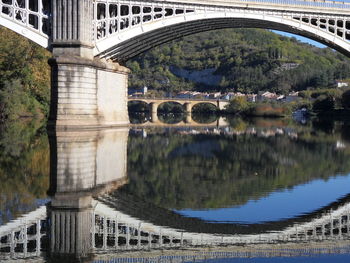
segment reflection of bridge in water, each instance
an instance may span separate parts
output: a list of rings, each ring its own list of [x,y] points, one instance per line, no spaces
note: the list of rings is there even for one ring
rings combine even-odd
[[[191,114],[187,114],[185,115],[185,119],[175,123],[167,123],[160,120],[157,114],[158,113],[152,113],[150,120],[148,122],[147,120],[143,123],[134,123],[130,125],[133,127],[224,127],[228,126],[228,123],[225,118],[221,117],[220,116],[217,120],[207,123],[201,123],[196,121],[192,118]]]
[[[340,205],[336,210],[320,215],[315,218],[294,224],[281,230],[256,234],[212,234],[186,231],[165,226],[158,225],[131,216],[113,208],[114,204],[118,203],[118,199],[113,199],[109,194],[91,202],[92,208],[80,210],[73,209],[61,210],[51,206],[47,208],[43,206],[21,218],[7,225],[0,228],[1,234],[1,249],[7,248],[11,251],[1,258],[24,258],[42,255],[37,247],[42,246],[42,239],[50,239],[50,252],[54,254],[76,254],[80,256],[86,256],[91,253],[112,252],[130,250],[144,250],[166,248],[181,248],[196,246],[214,246],[248,244],[275,244],[281,242],[291,242],[292,249],[296,242],[311,241],[322,241],[337,240],[341,242],[349,239],[350,225],[349,221],[350,203]],[[303,253],[307,251],[305,246]]]
[[[199,219],[185,218],[174,212],[151,205],[127,195],[121,191],[112,191],[127,182],[127,151],[128,129],[116,129],[107,131],[61,132],[50,135],[51,159],[51,179],[49,193],[52,198],[50,203],[11,222],[0,227],[0,259],[42,257],[41,249],[47,248],[49,256],[68,255],[83,257],[96,253],[112,253],[117,251],[146,250],[164,248],[180,248],[248,244],[278,244],[282,242],[290,242],[290,249],[298,242],[323,241],[328,248],[329,241],[337,241],[338,245],[347,244],[350,236],[350,196],[346,197],[317,211],[297,218],[255,225],[223,224],[207,223]],[[270,256],[281,252],[270,252]],[[256,247],[249,252],[255,253]],[[236,247],[229,253],[235,253]]]
[[[225,106],[229,103],[227,100],[207,99],[201,99],[179,98],[155,98],[133,97],[129,97],[128,100],[130,102],[142,102],[148,104],[150,109],[151,116],[150,120],[144,123],[137,124],[137,126],[152,126],[155,124],[159,126],[163,125],[165,126],[169,126],[169,124],[161,121],[158,116],[158,109],[161,104],[166,103],[177,103],[184,106],[185,120],[172,124],[170,125],[176,126],[192,126],[196,127],[205,126],[223,126],[228,125],[224,118],[218,118],[218,120],[210,123],[200,123],[193,120],[191,114],[193,109],[196,105],[203,104],[210,104],[215,106],[218,110],[223,110]]]

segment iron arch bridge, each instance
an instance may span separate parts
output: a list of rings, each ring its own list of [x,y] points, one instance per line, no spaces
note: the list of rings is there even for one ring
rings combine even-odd
[[[305,36],[327,45],[350,57],[350,3],[322,0],[186,0],[0,0],[0,24],[20,34],[52,51],[52,58],[49,62],[51,69],[51,101],[48,125],[60,129],[106,127],[111,127],[129,124],[127,105],[128,101],[127,95],[129,70],[121,65],[129,59],[157,45],[188,35],[204,31],[226,28],[264,28],[285,31]]]
[[[79,31],[70,28],[70,24],[78,23],[79,12],[74,9],[73,5],[79,2],[90,2],[93,7],[93,18],[91,32],[85,32],[91,36],[94,48],[93,52],[94,56],[119,61],[125,61],[153,47],[180,37],[204,31],[225,28],[263,28],[280,30],[308,37],[333,48],[346,55],[350,55],[350,3],[331,1],[272,0],[193,0],[189,1],[179,0],[155,0],[149,1],[141,0],[137,1],[131,0],[76,0],[64,2],[66,17],[57,17],[57,0],[0,0],[0,24],[30,39],[43,47],[50,49],[54,39],[79,39]],[[67,30],[63,33],[57,28],[66,26]]]

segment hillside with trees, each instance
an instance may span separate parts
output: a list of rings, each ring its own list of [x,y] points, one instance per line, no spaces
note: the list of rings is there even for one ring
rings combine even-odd
[[[304,90],[308,88],[325,88],[333,84],[336,79],[345,79],[350,78],[350,59],[329,48],[318,48],[298,41],[294,38],[288,38],[266,30],[254,29],[226,29],[197,34],[154,48],[143,54],[129,61],[127,65],[131,70],[129,86],[134,88],[145,86],[160,92],[168,92],[184,90],[197,90],[201,91],[218,90],[222,91],[233,90],[247,93],[268,90],[282,93],[286,93],[292,90]],[[50,98],[50,69],[46,61],[51,55],[48,51],[7,29],[0,27],[0,121],[22,117],[44,117],[48,115]]]
[[[147,86],[160,91],[201,90],[212,90],[223,91],[232,90],[246,93],[257,92],[261,90],[267,90],[282,93],[286,93],[292,90],[302,90],[310,88],[330,87],[337,79],[345,79],[350,77],[350,60],[343,55],[329,48],[319,48],[299,41],[294,38],[285,37],[267,30],[255,29],[227,29],[207,32],[186,37],[180,40],[157,47],[128,62],[127,66],[131,68],[133,73],[130,78],[130,86],[135,87]]]

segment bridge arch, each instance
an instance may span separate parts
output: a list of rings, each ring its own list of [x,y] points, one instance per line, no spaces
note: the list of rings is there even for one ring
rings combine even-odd
[[[176,110],[178,109],[180,111],[177,111],[175,111],[180,113],[181,112],[180,110],[181,108],[184,112],[184,107],[183,107],[186,103],[185,101],[185,103],[181,101],[177,101],[176,99],[170,99],[166,101],[159,102],[157,106],[157,111],[159,111],[159,109],[163,109],[165,106],[165,112],[167,112],[173,108]],[[169,107],[171,108],[169,109],[168,107]]]
[[[202,105],[206,105],[213,106],[213,108],[215,107],[218,111],[219,109],[218,104],[217,102],[209,101],[200,101],[196,103],[193,103],[191,108],[191,112],[193,112],[193,108],[194,109],[198,106]]]
[[[128,108],[132,107],[136,105],[142,106],[141,107],[141,111],[149,111],[150,106],[148,102],[144,100],[140,99],[140,100],[135,99],[133,100],[128,101]]]
[[[20,0],[0,0],[0,25],[13,31],[25,37],[39,45],[45,48],[49,48],[49,43],[51,31],[50,13],[51,11],[51,1],[47,0],[26,0],[28,1]]]
[[[180,16],[166,17],[151,22],[133,26],[114,35],[112,34],[107,37],[96,40],[95,55],[99,57],[124,62],[136,56],[149,49],[164,43],[189,35],[201,32],[212,30],[228,28],[258,28],[278,30],[295,34],[309,38],[337,50],[345,55],[350,56],[350,12],[344,8],[349,14],[338,16],[328,14],[302,13],[287,11],[256,10],[252,9],[248,10],[248,3],[246,9],[234,8],[217,8],[217,10],[212,12],[203,12],[195,8],[190,12]],[[185,7],[183,12],[188,12]]]

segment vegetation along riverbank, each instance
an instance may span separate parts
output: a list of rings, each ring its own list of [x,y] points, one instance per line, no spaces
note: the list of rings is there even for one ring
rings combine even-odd
[[[163,96],[180,92],[186,90],[212,93],[219,92],[226,93],[231,92],[247,94],[258,93],[266,91],[284,95],[294,92],[299,92],[301,99],[296,102],[285,103],[273,102],[261,102],[254,104],[239,98],[234,98],[225,112],[253,115],[285,116],[297,108],[304,107],[318,113],[336,114],[347,115],[349,110],[349,93],[345,93],[350,77],[350,59],[339,53],[329,48],[319,48],[299,41],[294,38],[288,38],[267,30],[253,29],[225,29],[193,35],[152,49],[125,63],[132,71],[129,77],[129,89],[135,89],[146,86],[151,96]],[[51,54],[47,51],[26,39],[0,26],[0,121],[28,117],[45,118],[49,113],[50,93],[50,70],[47,61]],[[180,110],[178,106],[163,105],[159,110],[164,112]],[[201,106],[193,110],[202,111],[212,111],[206,106]],[[346,83],[341,87],[334,87],[339,83]]]

